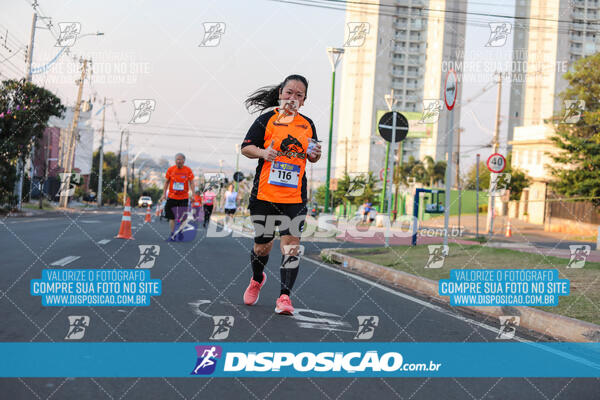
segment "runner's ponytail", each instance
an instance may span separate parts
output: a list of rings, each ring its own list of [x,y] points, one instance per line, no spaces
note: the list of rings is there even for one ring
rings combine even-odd
[[[288,81],[293,80],[297,80],[301,82],[305,85],[306,89],[305,98],[308,90],[308,81],[302,75],[291,75],[286,77],[284,81],[278,85],[266,86],[257,90],[246,99],[244,103],[247,110],[252,113],[257,112],[261,112],[269,108],[279,105],[279,91],[284,88]]]

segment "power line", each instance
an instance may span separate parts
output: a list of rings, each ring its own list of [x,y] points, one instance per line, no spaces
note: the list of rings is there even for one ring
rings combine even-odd
[[[489,20],[470,20],[464,18],[436,17],[425,14],[419,14],[411,13],[405,14],[399,11],[395,13],[346,7],[339,4],[330,5],[325,3],[319,3],[314,0],[268,0],[275,2],[327,9],[360,13],[370,15],[415,18],[421,17],[428,20],[434,20],[448,22],[460,25],[465,25],[489,28]],[[525,20],[546,22],[569,23],[577,23],[572,20],[555,20],[547,18],[525,17],[496,14],[476,13],[463,11],[436,9],[430,9],[423,7],[415,6],[409,10],[423,10],[432,12],[449,13],[458,13],[466,15],[494,17],[497,18],[508,18],[520,21]],[[574,30],[570,27],[564,28],[548,26],[532,25],[525,25],[519,22],[519,28],[531,31],[546,31],[567,33]],[[397,7],[394,5],[382,5],[370,3],[356,3],[380,7]],[[588,26],[596,25],[600,28],[600,21],[597,22],[585,21]],[[587,32],[594,33],[600,33],[600,30],[595,30],[587,29]],[[319,0],[330,3],[336,0]],[[343,2],[351,4],[353,2]]]

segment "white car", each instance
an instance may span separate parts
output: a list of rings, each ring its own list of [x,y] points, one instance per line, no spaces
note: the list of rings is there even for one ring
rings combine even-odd
[[[153,203],[151,197],[147,196],[141,196],[138,201],[138,207],[145,207],[152,206]]]

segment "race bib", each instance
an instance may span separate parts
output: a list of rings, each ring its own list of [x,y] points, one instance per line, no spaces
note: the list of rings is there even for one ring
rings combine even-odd
[[[287,187],[297,188],[299,179],[300,171],[300,166],[298,165],[288,163],[278,162],[274,161],[272,164],[270,173],[268,183],[275,185]]]
[[[176,191],[183,191],[184,189],[184,183],[180,182],[173,182],[173,190]]]

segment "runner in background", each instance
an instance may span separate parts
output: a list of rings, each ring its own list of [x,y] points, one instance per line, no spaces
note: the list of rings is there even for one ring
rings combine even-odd
[[[195,221],[199,218],[199,214],[201,211],[203,199],[202,200],[201,192],[200,190],[196,190],[193,200],[192,204],[192,208]]]
[[[175,155],[175,165],[170,167],[167,171],[165,176],[166,180],[163,190],[163,194],[159,201],[167,200],[165,206],[165,217],[170,220],[170,225],[171,233],[174,233],[175,223],[175,215],[173,209],[175,207],[188,207],[189,191],[194,192],[194,176],[192,170],[188,167],[184,165],[185,161],[185,157],[181,152]]]
[[[224,207],[225,217],[225,228],[231,232],[231,227],[233,224],[233,217],[236,211],[237,207],[237,199],[238,193],[234,189],[234,185],[230,184],[225,194],[225,203]]]
[[[363,223],[368,223],[369,221],[370,212],[371,208],[371,203],[367,202],[366,201],[363,205]]]
[[[294,310],[289,296],[298,274],[300,255],[300,238],[307,212],[307,182],[305,174],[306,160],[314,163],[320,159],[321,150],[312,120],[297,112],[307,97],[308,81],[300,75],[290,75],[280,84],[259,89],[246,100],[245,105],[250,110],[262,112],[280,104],[287,113],[276,108],[260,115],[251,126],[241,146],[243,155],[258,161],[253,187],[250,197],[249,208],[255,229],[254,246],[250,255],[253,274],[249,285],[244,294],[244,303],[250,306],[257,303],[260,291],[266,280],[266,275],[263,271],[268,261],[275,233],[275,226],[279,225],[280,245],[282,256],[280,267],[281,288],[279,297],[276,301],[275,313],[292,315]]]
[[[204,210],[204,220],[203,225],[205,229],[208,225],[213,211],[214,201],[217,195],[213,190],[211,186],[208,186],[208,189],[204,192],[203,197],[204,202],[203,206]]]

